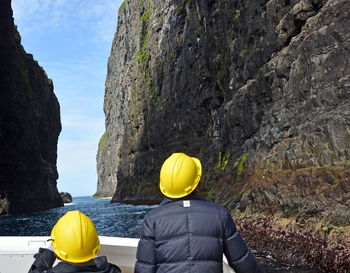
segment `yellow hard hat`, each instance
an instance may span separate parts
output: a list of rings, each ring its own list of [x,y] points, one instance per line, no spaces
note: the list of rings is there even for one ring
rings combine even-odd
[[[183,153],[173,153],[170,157],[166,159],[162,166],[160,173],[160,189],[163,194],[168,197],[173,198],[180,198],[185,196],[191,193],[197,186],[200,180],[202,172],[202,168],[200,160],[194,157],[190,157]]]
[[[97,256],[100,250],[100,244],[97,232],[95,226],[89,217],[77,210],[75,211],[69,211],[57,221],[51,232],[52,246],[55,253],[62,260],[74,263],[81,263],[86,262]]]

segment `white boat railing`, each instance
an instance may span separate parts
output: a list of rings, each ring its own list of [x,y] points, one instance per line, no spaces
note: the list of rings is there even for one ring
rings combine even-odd
[[[0,236],[0,273],[19,273],[28,272],[30,266],[34,260],[33,255],[38,252],[39,247],[47,248],[50,244],[50,241],[46,241],[51,237],[45,236],[26,237],[24,236],[12,236],[6,237]],[[117,264],[122,269],[122,273],[132,273],[136,258],[136,253],[138,241],[140,239],[102,236],[99,236],[101,245],[101,250],[99,254],[101,256],[107,256],[107,260],[112,263]],[[225,257],[224,258],[223,269],[225,273],[234,273],[234,271],[227,265]]]

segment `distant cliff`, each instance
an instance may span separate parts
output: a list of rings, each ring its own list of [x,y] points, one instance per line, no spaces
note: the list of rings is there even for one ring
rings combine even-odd
[[[102,151],[100,146],[98,165],[99,183],[117,185],[113,202],[139,203],[156,203],[161,198],[158,187],[160,165],[173,152],[181,151],[200,158],[203,164],[203,177],[199,188],[208,199],[222,203],[231,210],[243,230],[255,230],[242,232],[252,246],[263,251],[285,250],[281,256],[301,264],[317,265],[327,270],[340,270],[350,266],[346,256],[350,249],[350,33],[350,2],[346,0],[251,0],[247,1],[175,0],[127,0],[120,6],[117,31],[115,35],[108,64],[104,108],[106,119],[106,136]],[[315,243],[314,248],[306,248],[305,243]]]
[[[10,0],[1,0],[0,5],[0,129],[0,215],[23,213],[47,209],[64,205],[56,186],[58,175],[56,167],[57,153],[57,141],[61,129],[59,104],[53,90],[53,84],[44,71],[33,58],[32,54],[27,54],[20,43],[20,36],[14,24]]]
[[[103,134],[99,142],[98,151],[96,158],[97,166],[98,177],[97,190],[94,196],[95,198],[112,197],[115,193],[117,181],[115,173],[112,175],[113,171],[113,167],[114,161],[109,161],[108,158],[110,156],[110,152],[106,146],[106,134]]]

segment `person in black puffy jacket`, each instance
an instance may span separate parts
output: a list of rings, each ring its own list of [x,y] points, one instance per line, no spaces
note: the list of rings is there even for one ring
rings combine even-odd
[[[138,245],[134,273],[141,273],[219,273],[223,272],[223,254],[225,254],[229,265],[238,273],[261,273],[265,272],[257,262],[240,235],[228,210],[220,205],[204,200],[196,194],[198,184],[201,177],[202,169],[200,161],[196,158],[190,157],[182,153],[174,153],[163,164],[160,174],[160,190],[166,197],[159,206],[146,214],[141,229],[141,237]]]
[[[29,273],[69,273],[80,272],[85,273],[89,272],[106,273],[121,273],[120,268],[113,264],[107,262],[107,258],[105,256],[97,257],[100,249],[100,244],[96,229],[93,223],[89,217],[79,211],[69,211],[62,217],[58,221],[52,230],[51,235],[51,245],[47,248],[40,248],[38,253],[34,255],[35,260],[29,269]],[[62,261],[53,267],[53,266],[57,256]]]

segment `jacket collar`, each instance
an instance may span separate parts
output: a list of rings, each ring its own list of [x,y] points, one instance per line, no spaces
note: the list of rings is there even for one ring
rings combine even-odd
[[[197,194],[193,193],[194,194],[190,194],[184,197],[176,199],[172,198],[165,197],[162,201],[159,206],[162,206],[169,203],[178,201],[187,200],[205,200],[202,197]]]
[[[62,260],[60,264],[61,264],[62,267],[63,265],[68,268],[68,267],[77,268],[89,268],[93,267],[100,268],[104,266],[107,264],[107,260],[106,256],[99,256],[94,258],[89,261],[82,263],[73,263],[65,261]]]

